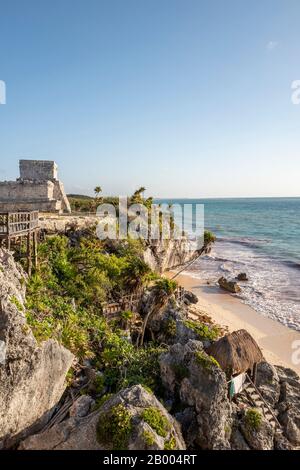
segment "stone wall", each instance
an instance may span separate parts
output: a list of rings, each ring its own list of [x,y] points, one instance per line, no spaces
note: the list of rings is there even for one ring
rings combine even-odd
[[[16,182],[0,182],[0,200],[4,202],[6,201],[13,202],[24,202],[34,200],[34,201],[45,200],[52,200],[54,197],[54,183],[51,181],[20,181]]]
[[[55,181],[58,177],[57,170],[58,170],[57,165],[54,161],[32,160],[19,160],[20,178],[22,180],[34,180],[43,181],[55,179]]]
[[[0,182],[0,212],[17,211],[28,211],[37,210],[41,212],[71,212],[71,208],[63,186],[62,182],[58,180],[57,165],[54,161],[28,160],[20,160],[19,164],[20,170],[20,177],[16,181]]]

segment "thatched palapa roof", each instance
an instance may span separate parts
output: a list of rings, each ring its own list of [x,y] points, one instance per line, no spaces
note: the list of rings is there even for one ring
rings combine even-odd
[[[233,374],[233,375],[245,372],[249,369],[252,369],[255,364],[264,360],[262,353],[256,342],[246,330],[242,329],[225,336],[211,345],[207,350],[208,354],[212,356],[217,360],[221,367],[225,372]]]

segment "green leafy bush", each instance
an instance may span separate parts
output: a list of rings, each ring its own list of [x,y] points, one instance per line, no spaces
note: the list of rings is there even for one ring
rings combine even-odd
[[[183,322],[185,326],[191,329],[197,334],[198,334],[201,340],[205,340],[214,341],[220,336],[220,329],[217,325],[208,326],[200,322],[198,322],[191,320],[186,320]]]
[[[97,426],[97,438],[99,443],[112,444],[114,450],[122,450],[127,449],[128,445],[128,441],[130,434],[132,430],[132,424],[131,422],[132,418],[130,413],[122,403],[111,408],[108,413],[104,414],[102,413],[100,414]]]
[[[253,408],[247,410],[245,416],[245,420],[247,427],[251,430],[253,430],[258,431],[260,428],[262,420],[262,416],[260,412],[257,410]]]
[[[210,371],[211,370],[215,367],[221,368],[220,367],[220,366],[216,359],[213,357],[208,355],[203,351],[196,351],[195,354],[196,362],[200,365],[205,369]]]
[[[161,412],[160,410],[154,407],[151,407],[147,408],[143,411],[141,416],[144,421],[159,435],[163,437],[166,437],[170,428],[170,424],[166,418]]]

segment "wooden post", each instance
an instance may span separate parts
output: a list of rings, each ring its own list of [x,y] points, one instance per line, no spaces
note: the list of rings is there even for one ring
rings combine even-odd
[[[257,371],[257,363],[255,363],[253,367],[253,381],[254,385],[256,385]]]
[[[36,271],[37,268],[37,231],[35,230],[33,234],[33,243],[34,259],[34,265]]]
[[[32,260],[31,243],[31,233],[30,230],[27,236],[27,248],[28,268],[28,275],[31,276],[32,266]]]

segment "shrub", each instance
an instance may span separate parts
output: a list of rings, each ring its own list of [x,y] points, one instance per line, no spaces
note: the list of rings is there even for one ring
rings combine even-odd
[[[262,419],[261,413],[257,410],[253,408],[246,410],[245,420],[246,424],[246,426],[251,430],[259,431],[261,425]]]
[[[183,322],[185,326],[191,329],[197,334],[201,337],[199,338],[203,340],[215,341],[220,335],[220,331],[219,327],[215,325],[209,326],[206,325],[200,322],[198,322],[190,320],[186,320]]]
[[[165,333],[168,337],[172,337],[176,336],[177,329],[177,325],[175,320],[173,318],[169,318],[164,322],[163,329]]]
[[[177,285],[176,281],[165,278],[160,278],[156,281],[155,285],[158,291],[165,294],[170,295],[176,291]]]
[[[207,245],[211,243],[214,243],[216,239],[215,235],[210,231],[205,230],[204,233],[204,245]]]
[[[130,434],[132,430],[132,425],[131,420],[132,418],[130,413],[122,403],[111,408],[108,413],[102,413],[100,414],[97,426],[97,438],[99,443],[112,444],[114,450],[123,450],[127,449],[128,445],[128,441]]]
[[[141,416],[144,421],[159,435],[163,437],[166,437],[170,428],[170,424],[167,419],[161,412],[160,410],[154,407],[149,407],[144,410]]]
[[[165,442],[164,446],[164,450],[176,450],[176,440],[174,436],[171,436],[169,440]]]
[[[195,354],[196,362],[200,365],[205,369],[210,371],[211,370],[215,367],[221,368],[220,367],[220,366],[216,359],[211,356],[207,355],[204,351],[196,351]]]
[[[143,439],[147,446],[152,446],[155,442],[155,438],[154,434],[149,431],[145,430],[144,430],[142,435]]]

